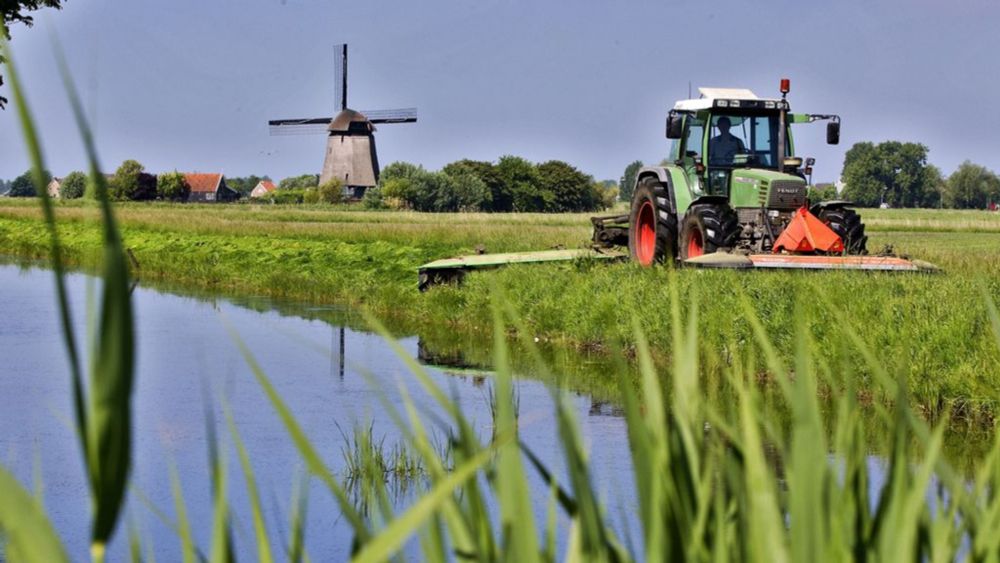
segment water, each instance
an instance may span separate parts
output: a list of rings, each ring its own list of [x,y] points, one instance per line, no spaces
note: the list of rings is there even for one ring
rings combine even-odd
[[[230,447],[223,406],[227,404],[252,460],[275,551],[287,541],[293,482],[304,474],[300,458],[226,328],[230,325],[250,349],[334,472],[343,476],[343,433],[367,424],[390,445],[398,440],[397,430],[379,402],[380,394],[401,409],[398,386],[405,386],[425,414],[438,411],[402,362],[380,337],[312,319],[323,311],[286,303],[253,302],[241,305],[228,300],[181,296],[138,287],[133,294],[137,340],[137,379],[134,398],[134,465],[126,519],[119,525],[111,550],[114,560],[125,558],[127,521],[134,522],[145,544],[162,560],[176,560],[180,541],[165,520],[175,518],[169,482],[170,463],[178,468],[197,545],[207,553],[211,531],[211,504],[206,433],[206,417],[227,446],[236,543],[242,558],[255,559],[251,514],[234,450]],[[48,270],[0,266],[0,461],[30,489],[36,472],[42,479],[46,509],[74,559],[86,558],[88,542],[89,502],[81,459],[73,429],[68,366],[61,339],[52,275]],[[614,527],[637,534],[636,504],[624,421],[613,408],[586,394],[571,396],[589,450],[596,487],[603,495]],[[522,438],[556,473],[563,474],[550,390],[541,382],[529,379],[516,380]],[[306,542],[312,560],[345,560],[352,534],[328,492],[314,480],[310,487]],[[490,436],[489,373],[451,372],[429,367],[433,379],[456,395],[481,436]],[[85,334],[88,293],[96,294],[97,281],[79,273],[67,277],[77,334]],[[543,524],[549,489],[530,469],[539,527]],[[415,336],[400,341],[409,356],[432,356]],[[402,494],[396,501],[403,509],[413,494]]]

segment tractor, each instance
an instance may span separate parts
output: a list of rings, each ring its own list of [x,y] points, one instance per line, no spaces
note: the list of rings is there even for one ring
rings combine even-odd
[[[738,268],[761,267],[793,268],[914,269],[911,262],[886,256],[867,257],[867,237],[860,217],[847,200],[809,202],[809,187],[814,159],[796,157],[791,125],[827,120],[826,141],[830,144],[839,144],[840,120],[838,115],[792,114],[786,97],[791,86],[788,79],[780,80],[781,99],[761,99],[748,89],[700,88],[701,98],[678,101],[666,119],[666,137],[674,142],[665,165],[645,167],[638,172],[629,214],[593,218],[595,245],[603,247],[626,246],[632,259],[645,266],[672,261],[693,266]]]
[[[840,120],[838,115],[792,114],[786,97],[790,88],[789,79],[780,80],[781,99],[761,99],[748,89],[699,88],[701,98],[678,101],[666,119],[666,137],[674,142],[665,165],[639,169],[628,215],[593,217],[592,247],[498,254],[479,254],[438,260],[419,266],[419,288],[423,291],[436,284],[459,280],[471,271],[517,264],[561,262],[583,258],[603,260],[631,259],[646,267],[663,262],[695,267],[744,269],[751,268],[868,270],[887,271],[936,271],[934,264],[895,256],[888,251],[869,256],[864,223],[849,201],[809,201],[813,159],[796,157],[791,131],[791,124],[827,121],[826,139],[829,144],[839,144]]]

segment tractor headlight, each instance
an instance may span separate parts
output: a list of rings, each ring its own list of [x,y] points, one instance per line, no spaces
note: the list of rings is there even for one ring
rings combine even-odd
[[[740,105],[741,105],[739,100],[733,100],[729,102],[731,108],[732,107],[740,107]]]
[[[763,106],[767,109],[774,109],[777,107],[776,106],[775,102],[771,101],[765,101]]]
[[[729,107],[729,102],[726,100],[717,100],[716,103],[717,107]]]

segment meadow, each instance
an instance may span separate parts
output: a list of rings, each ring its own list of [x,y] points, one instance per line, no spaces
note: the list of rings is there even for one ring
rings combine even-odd
[[[997,237],[992,220],[966,215],[910,217],[873,213],[873,244],[890,243],[946,269],[934,276],[709,272],[580,262],[563,267],[513,268],[471,277],[465,286],[417,294],[413,270],[420,262],[484,245],[492,251],[579,244],[586,231],[585,217],[371,215],[342,211],[111,205],[82,110],[64,64],[62,72],[88,155],[99,204],[93,208],[5,202],[0,213],[0,243],[5,252],[27,260],[49,257],[55,273],[57,301],[73,399],[72,421],[91,500],[90,559],[106,561],[109,542],[124,527],[122,510],[130,480],[135,338],[130,283],[136,276],[222,290],[351,303],[362,307],[369,327],[383,335],[438,406],[437,413],[420,413],[402,387],[404,409],[385,403],[410,449],[405,466],[427,473],[428,483],[414,503],[398,512],[390,504],[383,477],[387,468],[365,438],[358,437],[357,473],[374,500],[372,512],[360,513],[235,329],[229,336],[243,347],[248,373],[272,406],[308,473],[335,499],[354,536],[350,558],[365,562],[396,559],[414,537],[422,560],[543,561],[790,561],[849,560],[910,561],[995,560],[1000,549],[996,528],[1000,511],[1000,440],[965,478],[941,453],[944,430],[953,413],[992,417],[1000,325],[997,307]],[[547,372],[535,341],[546,339],[580,349],[606,351],[615,366],[609,374],[619,385],[637,494],[638,530],[609,527],[578,424],[560,389],[553,387],[564,472],[545,465],[519,441],[519,419],[508,345],[514,339]],[[268,522],[253,471],[254,462],[227,410],[228,438],[219,439],[211,422],[206,480],[212,483],[210,544],[195,543],[181,486],[173,473],[175,509],[168,516],[183,560],[232,561],[235,541],[252,545],[259,561],[310,560],[304,540],[305,496],[295,495],[285,538]],[[393,317],[408,325],[443,324],[492,339],[494,405],[491,434],[478,437],[461,409],[393,339],[378,317]],[[67,561],[71,559],[45,511],[40,482],[32,493],[13,475],[0,467],[0,542],[7,557],[20,561]],[[63,265],[98,271],[103,281],[88,335],[75,334],[64,287]],[[38,189],[43,186],[45,165],[13,62],[7,63]],[[227,460],[235,449],[250,514],[235,515]],[[864,407],[885,429],[881,445],[869,438],[857,414]],[[446,453],[434,448],[427,427],[444,423],[450,430]],[[133,527],[127,533],[131,560],[152,558]],[[873,488],[872,448],[886,451],[884,478]],[[768,401],[777,401],[789,417],[779,424],[766,414]],[[932,427],[910,407],[914,400],[925,412],[944,415]],[[527,474],[541,475],[549,491],[531,491]],[[233,534],[238,520],[252,521],[252,533]],[[570,522],[561,543],[558,519]],[[727,401],[710,400],[721,389],[730,394]],[[778,391],[763,396],[761,383]]]
[[[235,295],[261,295],[315,303],[338,303],[363,308],[385,320],[396,333],[460,333],[489,347],[491,287],[498,286],[510,296],[532,337],[553,347],[606,356],[613,347],[634,352],[633,317],[648,335],[656,361],[669,360],[668,268],[642,269],[628,263],[612,264],[581,262],[559,265],[513,267],[471,274],[461,286],[438,287],[422,295],[416,288],[416,267],[430,260],[483,250],[494,252],[586,247],[590,233],[589,214],[437,214],[373,211],[330,206],[135,204],[115,205],[124,243],[138,262],[134,274],[143,281]],[[983,294],[1000,299],[1000,214],[977,211],[931,210],[863,210],[873,252],[890,244],[895,252],[936,263],[943,273],[926,275],[843,272],[745,272],[682,270],[672,279],[681,295],[701,295],[700,339],[723,362],[752,339],[737,303],[746,297],[780,352],[787,358],[795,335],[796,301],[821,342],[837,331],[849,329],[880,354],[889,367],[906,375],[917,407],[931,418],[948,408],[954,417],[991,420],[997,411],[1000,356],[991,338]],[[83,203],[57,203],[55,210],[65,264],[92,271],[100,262],[102,249],[97,207]],[[48,254],[48,238],[36,202],[8,199],[0,202],[0,243],[7,254],[23,259],[42,259]],[[865,388],[872,374],[861,369],[848,376]],[[820,351],[826,361],[838,352],[832,347]]]

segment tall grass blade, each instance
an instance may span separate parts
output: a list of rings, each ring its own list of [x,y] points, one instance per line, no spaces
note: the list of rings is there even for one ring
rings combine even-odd
[[[399,550],[409,537],[415,533],[451,496],[455,488],[474,475],[489,461],[493,453],[493,449],[485,449],[456,468],[450,475],[436,484],[409,509],[390,523],[379,535],[363,545],[353,559],[354,563],[381,562],[386,560]],[[510,438],[502,439],[495,447],[503,447],[512,442]]]
[[[0,467],[0,534],[4,538],[9,554],[17,554],[17,559],[34,563],[44,563],[70,561],[60,539],[38,501],[18,483],[12,474]]]
[[[517,440],[518,431],[513,400],[513,389],[510,363],[500,307],[493,303],[495,384],[496,400],[495,437],[505,437],[503,445],[499,447],[496,464],[495,485],[499,503],[500,519],[505,555],[509,560],[521,562],[533,561],[539,558],[540,554],[531,498]]]
[[[364,520],[354,507],[346,493],[326,465],[287,405],[283,400],[246,345],[232,327],[227,325],[231,335],[254,376],[281,420],[309,471],[315,475],[324,483],[334,496],[341,510],[354,530],[358,544],[364,544],[370,539],[371,534]]]
[[[262,563],[272,563],[273,559],[258,488],[249,456],[233,420],[231,411],[226,407],[226,417],[232,439],[236,447],[248,494],[251,504],[253,522],[257,543],[257,560]]]
[[[181,541],[181,554],[183,563],[193,563],[199,559],[195,548],[190,524],[183,495],[183,491],[175,464],[170,463],[170,471],[171,489],[174,502],[177,521],[176,527]]]

